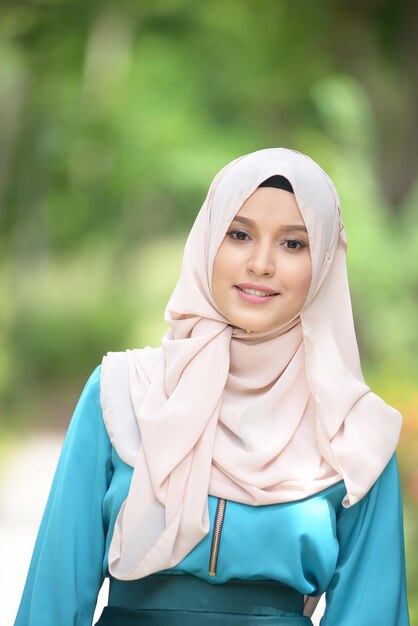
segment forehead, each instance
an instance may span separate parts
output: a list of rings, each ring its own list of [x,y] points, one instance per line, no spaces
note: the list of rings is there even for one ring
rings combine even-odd
[[[304,221],[293,193],[287,191],[274,188],[259,188],[243,203],[236,214],[233,219],[245,223],[249,223],[248,219],[256,223],[262,221],[267,220],[273,224],[286,224],[290,219],[292,223],[304,225]]]

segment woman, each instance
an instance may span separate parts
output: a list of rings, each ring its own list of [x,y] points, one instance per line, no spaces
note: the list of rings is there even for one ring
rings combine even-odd
[[[402,422],[400,414],[372,392],[363,379],[354,329],[345,260],[347,247],[337,192],[326,174],[311,158],[286,148],[260,150],[231,162],[216,175],[186,243],[180,278],[167,305],[165,318],[170,327],[159,346],[107,354],[88,380],[73,416],[41,525],[16,625],[90,625],[102,577],[110,575],[109,604],[97,624],[107,625],[309,625],[316,598],[326,592],[326,607],[321,626],[408,626],[401,494],[395,453]]]

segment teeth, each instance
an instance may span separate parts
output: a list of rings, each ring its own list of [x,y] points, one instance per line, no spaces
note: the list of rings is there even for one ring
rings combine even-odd
[[[274,295],[276,295],[271,293],[269,294],[263,291],[255,290],[253,289],[239,288],[243,291],[248,294],[252,295],[261,296],[265,297]]]

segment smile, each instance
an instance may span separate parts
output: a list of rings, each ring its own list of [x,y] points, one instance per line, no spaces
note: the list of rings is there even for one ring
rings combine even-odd
[[[265,303],[270,301],[274,299],[278,294],[265,294],[267,293],[259,290],[249,289],[243,289],[237,286],[235,286],[236,291],[239,296],[243,299],[249,302],[256,304]]]
[[[276,294],[269,294],[263,291],[256,290],[252,289],[242,288],[238,287],[240,290],[248,294],[264,297],[272,296],[273,295],[278,295]]]

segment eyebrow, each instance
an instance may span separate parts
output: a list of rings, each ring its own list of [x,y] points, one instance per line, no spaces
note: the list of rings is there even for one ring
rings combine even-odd
[[[289,231],[301,231],[307,233],[307,230],[305,226],[300,224],[295,224],[297,225],[283,225],[280,227],[282,231],[288,232]],[[254,221],[248,218],[241,216],[236,216],[233,221],[236,221],[253,226],[256,225]]]

